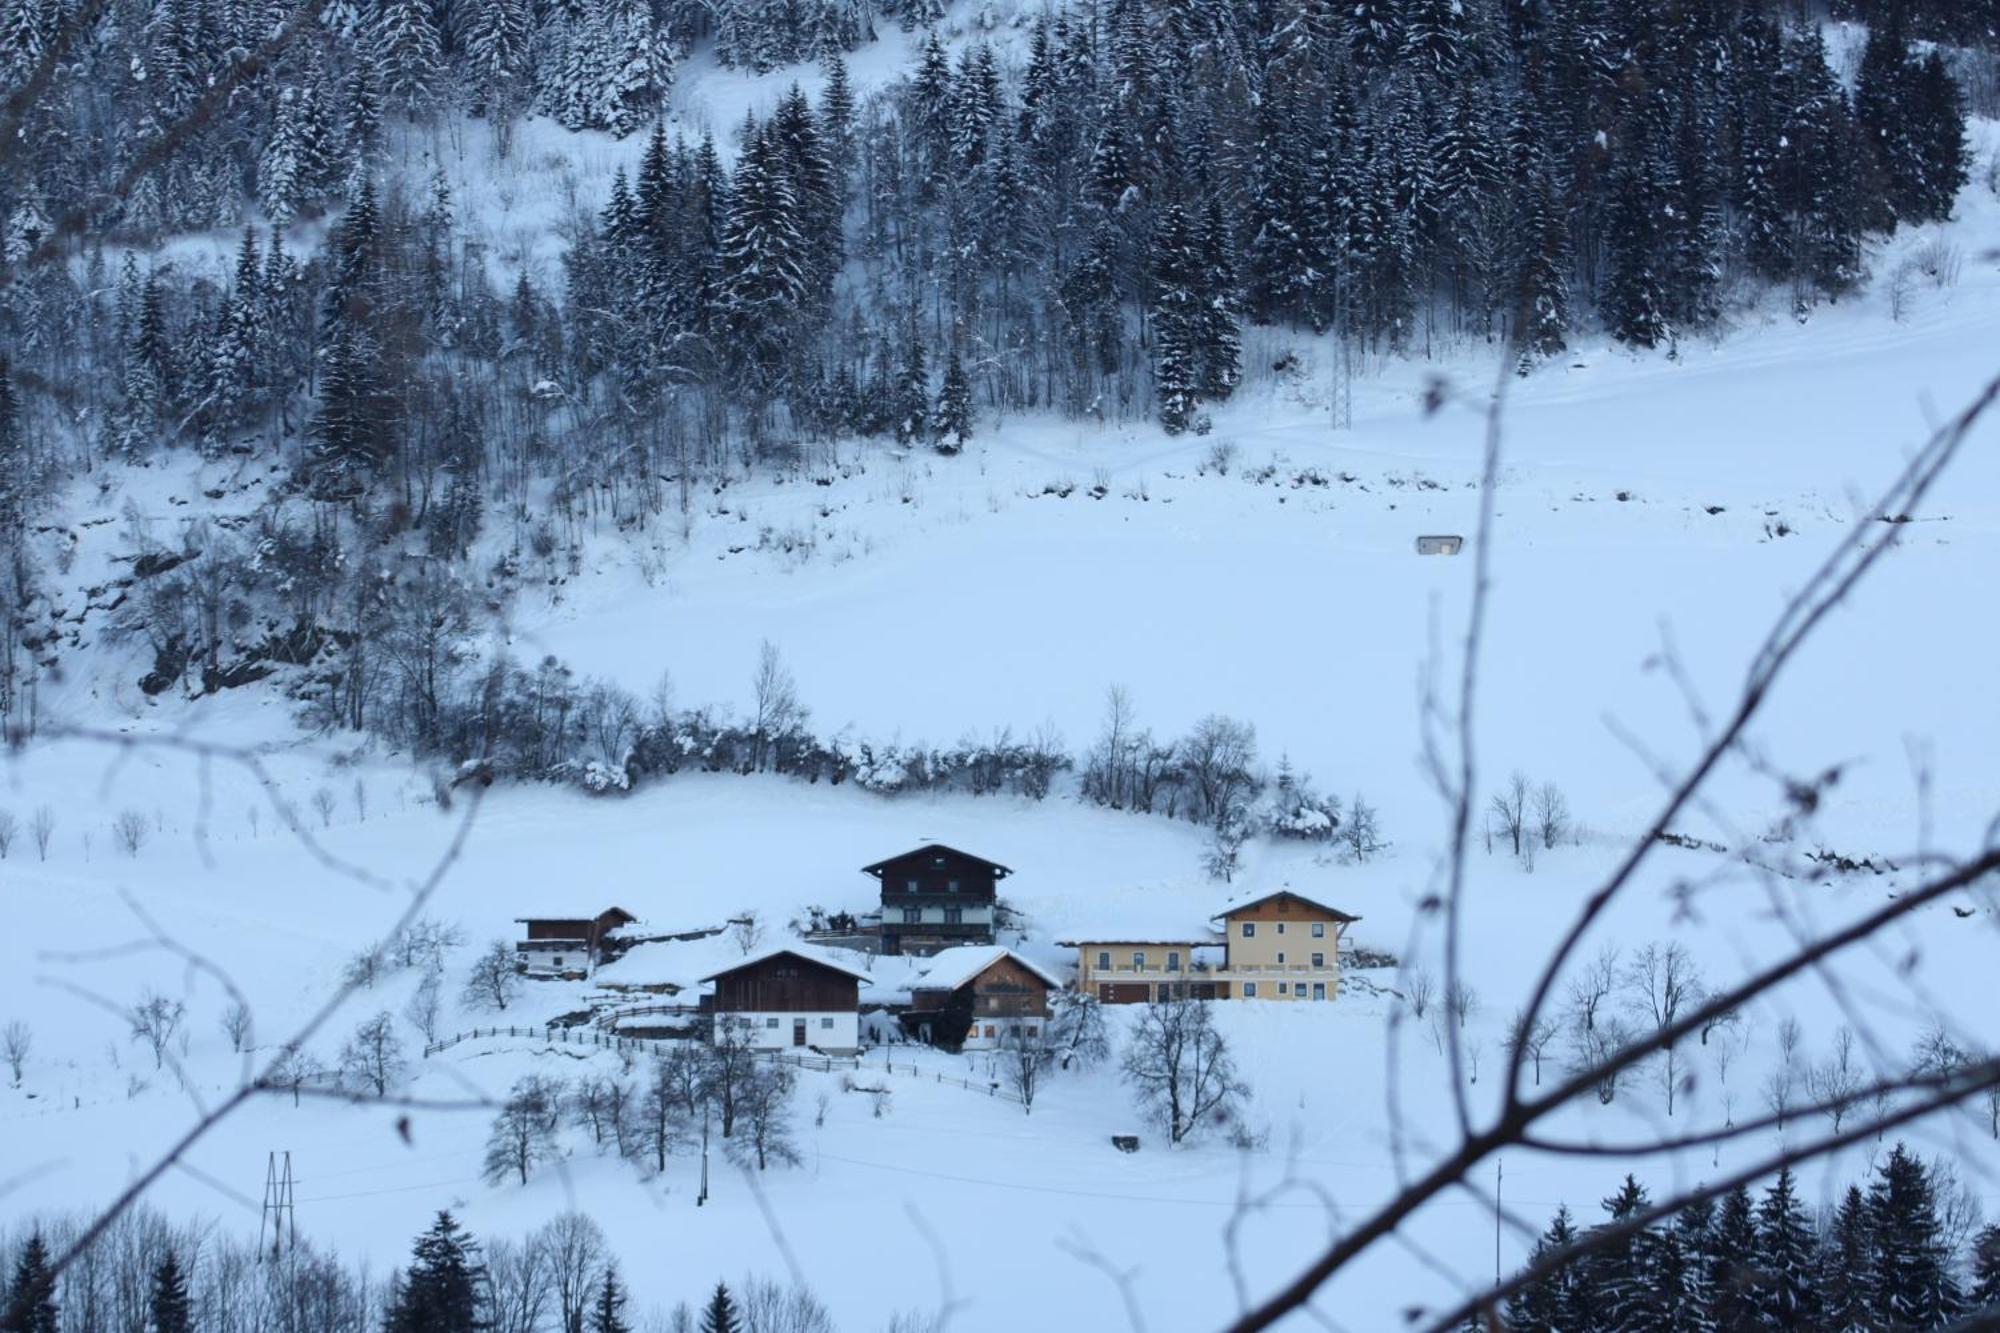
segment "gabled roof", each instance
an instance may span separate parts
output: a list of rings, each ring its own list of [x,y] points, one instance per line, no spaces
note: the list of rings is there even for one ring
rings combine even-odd
[[[768,948],[748,956],[733,964],[697,979],[706,982],[754,966],[781,955],[790,955],[811,963],[844,973],[865,983],[870,979],[868,973],[842,960],[826,949],[802,942],[795,941]]]
[[[1350,923],[1362,919],[1289,887],[1285,886],[1277,889],[1254,894],[1229,903],[1210,919],[1221,920],[1276,898],[1288,896],[1306,905],[1324,912],[1341,922]]]
[[[974,980],[995,963],[1004,958],[1009,958],[1044,981],[1052,988],[1061,988],[1064,983],[1044,969],[1004,945],[960,946],[941,950],[930,958],[928,967],[909,982],[912,989],[932,989],[956,990]]]
[[[944,852],[990,868],[994,871],[996,878],[1003,878],[1013,872],[1006,866],[943,844],[934,842],[925,844],[911,850],[863,867],[862,872],[879,877],[885,868],[914,857],[930,853]]]
[[[572,910],[566,913],[551,913],[515,918],[515,923],[526,923],[534,921],[565,921],[576,920],[596,922],[614,916],[622,917],[624,923],[637,922],[639,918],[625,909],[614,905],[597,911]]]

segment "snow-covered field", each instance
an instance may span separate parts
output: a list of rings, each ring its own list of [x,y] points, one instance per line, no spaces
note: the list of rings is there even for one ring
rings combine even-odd
[[[1284,754],[1327,789],[1380,806],[1391,853],[1360,867],[1300,848],[1252,844],[1234,888],[1291,883],[1363,917],[1354,939],[1435,969],[1439,942],[1416,906],[1433,886],[1444,815],[1418,764],[1423,664],[1454,670],[1472,561],[1414,555],[1418,534],[1471,532],[1491,361],[1482,355],[1367,370],[1350,432],[1327,428],[1325,349],[1302,343],[1297,373],[1260,374],[1203,439],[1046,420],[988,421],[962,458],[850,444],[791,480],[747,479],[632,540],[606,533],[585,571],[513,608],[514,647],[644,691],[669,672],[680,701],[742,708],[760,641],[781,647],[821,730],[938,741],[1051,722],[1081,751],[1115,682],[1162,735],[1214,710],[1254,721],[1265,762]],[[642,1302],[672,1304],[746,1270],[782,1273],[786,1251],[846,1328],[880,1327],[894,1310],[955,1305],[959,1327],[1124,1325],[1123,1272],[1153,1329],[1213,1328],[1247,1292],[1264,1291],[1374,1203],[1450,1132],[1445,1065],[1419,1024],[1405,1030],[1393,1104],[1386,1000],[1357,987],[1328,1007],[1221,1006],[1267,1147],[1245,1155],[1216,1140],[1172,1151],[1139,1123],[1113,1068],[1052,1078],[1035,1109],[899,1073],[886,1117],[833,1074],[804,1076],[796,1115],[804,1165],[750,1182],[726,1166],[699,1210],[687,1155],[654,1180],[573,1140],[570,1160],[523,1187],[482,1185],[483,1113],[365,1109],[255,1102],[155,1188],[158,1206],[253,1232],[268,1151],[292,1152],[302,1230],[385,1271],[436,1209],[451,1206],[480,1234],[510,1236],[573,1207],[604,1225]],[[1588,834],[1525,870],[1501,855],[1476,859],[1465,933],[1489,1095],[1502,1030],[1544,949],[1658,799],[1659,779],[1620,730],[1671,767],[1700,740],[1663,645],[1710,708],[1727,700],[1770,619],[1923,436],[2000,366],[2000,202],[1974,184],[1949,235],[1967,255],[1957,286],[1921,289],[1902,323],[1873,292],[1797,323],[1756,319],[1671,361],[1590,347],[1508,389],[1492,609],[1477,740],[1487,788],[1515,769],[1561,784]],[[111,1195],[240,1074],[217,1023],[227,999],[214,980],[148,940],[148,920],[235,979],[270,1043],[308,1014],[448,845],[467,804],[440,811],[431,774],[343,737],[299,738],[284,700],[255,689],[195,703],[138,703],[131,660],[111,651],[48,695],[53,720],[131,736],[33,745],[0,759],[0,809],[57,818],[46,860],[23,828],[0,868],[0,1018],[27,1021],[35,1039],[21,1088],[0,1088],[8,1213],[87,1207]],[[666,928],[870,904],[861,865],[928,839],[954,843],[1015,868],[1003,891],[1029,918],[1024,950],[1057,965],[1067,931],[1196,929],[1231,890],[1205,879],[1192,827],[1054,800],[884,798],[773,779],[685,777],[617,799],[508,787],[485,797],[429,911],[464,926],[444,1029],[495,1022],[456,1005],[456,976],[519,915],[621,905]],[[2000,425],[1985,423],[1917,521],[1881,529],[1902,547],[1819,635],[1753,732],[1758,749],[1791,773],[1846,767],[1795,854],[1823,845],[1855,858],[1974,846],[2000,803],[1991,604],[2000,558]],[[1678,939],[1719,983],[1784,947],[1796,925],[1846,920],[1907,882],[1901,873],[1677,897],[1674,888],[1718,868],[1705,853],[1667,849],[1599,936],[1624,948]],[[1991,889],[1941,905],[1839,971],[1868,1008],[1891,1068],[1936,1013],[1971,1043],[2000,1044],[1986,988],[2000,923]],[[1343,1328],[1387,1328],[1402,1305],[1450,1293],[1424,1256],[1475,1282],[1493,1262],[1493,1218],[1481,1202],[1454,1197],[1325,1295]],[[1676,1125],[1756,1115],[1781,1019],[1796,1016],[1817,1059],[1844,1018],[1818,978],[1753,1016],[1727,1074],[1705,1049]],[[517,1077],[615,1059],[504,1039],[466,1042],[426,1061],[402,1019],[414,1096],[502,1095]],[[1506,1198],[1536,1222],[1562,1201],[1589,1215],[1618,1163],[1509,1157]],[[187,1089],[128,1038],[118,1010],[149,987],[188,1000]],[[1689,821],[1701,837],[1762,831],[1786,812],[1770,780],[1732,770],[1711,791],[1729,827]],[[2000,1146],[1957,1119],[1912,1135],[1955,1161],[1998,1215]],[[257,747],[315,846],[281,828],[260,787],[229,759],[190,756],[172,738]],[[1561,1127],[1610,1140],[1660,1123],[1664,1099],[1646,1082]],[[117,550],[121,487],[79,501],[83,570]],[[400,1013],[415,978],[399,974],[358,996],[318,1043],[323,1057],[374,1011]],[[1653,1180],[1696,1179],[1770,1148],[1769,1138],[1644,1166]],[[576,986],[539,984],[502,1021],[538,1021],[575,1007]],[[978,1080],[981,1062],[895,1048],[889,1057]],[[1871,1144],[1807,1182],[1814,1197],[1864,1170]],[[131,482],[154,501],[201,478],[156,472]],[[144,845],[128,856],[112,829],[122,811],[144,818]],[[1433,373],[1454,391],[1435,415],[1419,402]],[[1231,1248],[1223,1230],[1243,1198],[1259,1199]],[[1269,336],[1247,350],[1268,367],[1289,345]],[[1137,1128],[1149,1139],[1130,1157],[1106,1140]]]

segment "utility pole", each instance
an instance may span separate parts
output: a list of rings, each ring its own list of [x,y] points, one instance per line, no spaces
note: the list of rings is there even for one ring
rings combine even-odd
[[[700,1183],[696,1202],[698,1207],[704,1205],[709,1195],[709,1132],[710,1122],[709,1107],[704,1099],[703,1113],[702,1157]]]
[[[267,1177],[261,1218],[258,1250],[260,1261],[266,1258],[275,1260],[296,1250],[296,1216],[291,1155],[288,1150],[281,1154],[274,1151],[267,1155]]]

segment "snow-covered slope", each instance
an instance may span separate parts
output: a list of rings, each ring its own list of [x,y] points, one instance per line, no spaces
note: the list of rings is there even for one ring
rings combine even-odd
[[[1252,844],[1237,885],[1292,883],[1360,914],[1359,942],[1435,968],[1437,944],[1418,908],[1434,874],[1442,813],[1418,766],[1422,663],[1452,664],[1471,561],[1414,555],[1418,534],[1470,532],[1491,359],[1364,368],[1351,432],[1327,427],[1325,349],[1269,336],[1248,349],[1264,368],[1202,440],[1044,420],[990,421],[958,459],[852,444],[784,479],[743,480],[636,538],[605,533],[585,570],[512,607],[515,644],[644,692],[669,671],[683,701],[742,706],[760,640],[781,646],[822,729],[935,740],[1051,721],[1081,750],[1115,682],[1163,734],[1216,710],[1254,721],[1262,750],[1381,807],[1391,854],[1359,867],[1302,848]],[[1263,1198],[1238,1239],[1248,1290],[1268,1287],[1398,1181],[1395,1142],[1420,1159],[1450,1128],[1442,1060],[1421,1030],[1404,1034],[1399,1102],[1388,1101],[1387,1001],[1358,986],[1326,1009],[1222,1008],[1268,1147],[1245,1156],[1220,1142],[1122,1155],[1106,1139],[1138,1124],[1113,1070],[1053,1077],[1033,1112],[968,1088],[886,1071],[879,1051],[855,1080],[895,1087],[887,1117],[833,1075],[807,1074],[797,1115],[805,1166],[763,1178],[770,1215],[731,1171],[697,1210],[685,1155],[656,1181],[587,1149],[524,1188],[479,1183],[483,1114],[417,1111],[405,1139],[392,1111],[257,1102],[155,1190],[160,1206],[254,1230],[257,1218],[204,1178],[255,1196],[269,1150],[294,1153],[302,1229],[384,1271],[439,1206],[498,1236],[578,1206],[605,1225],[642,1299],[670,1304],[745,1269],[782,1270],[772,1226],[847,1328],[880,1327],[892,1310],[960,1301],[964,1328],[1124,1321],[1120,1292],[1098,1264],[1131,1274],[1152,1328],[1210,1328],[1238,1303],[1222,1228],[1242,1197]],[[1506,390],[1506,449],[1478,745],[1489,784],[1515,768],[1562,785],[1589,834],[1525,870],[1503,856],[1480,857],[1468,912],[1469,976],[1484,1002],[1470,1029],[1490,1065],[1532,963],[1657,797],[1658,779],[1607,720],[1673,764],[1699,732],[1660,654],[1669,645],[1701,700],[1724,700],[1771,617],[1935,421],[2000,367],[2000,203],[1975,184],[1945,237],[1966,255],[1957,286],[1921,287],[1900,323],[1878,290],[1797,323],[1755,319],[1670,361],[1591,348]],[[36,1034],[21,1089],[0,1089],[12,1214],[105,1200],[196,1113],[112,1013],[150,987],[187,998],[190,1080],[210,1099],[240,1071],[217,1026],[226,997],[174,953],[143,945],[149,919],[228,971],[254,1003],[263,1042],[289,1031],[388,922],[457,827],[427,775],[343,737],[300,738],[283,699],[252,689],[191,703],[141,701],[127,657],[107,650],[48,693],[56,719],[143,740],[131,749],[83,739],[31,746],[0,760],[0,808],[57,820],[46,860],[24,830],[0,867],[0,1020],[21,1017]],[[959,844],[1010,865],[1030,957],[1058,966],[1069,930],[1197,928],[1229,890],[1204,878],[1192,827],[1054,800],[883,798],[766,778],[684,777],[613,800],[536,787],[489,793],[430,911],[468,932],[451,969],[545,904],[619,905],[676,928],[755,908],[775,929],[805,906],[862,908],[873,885],[856,867],[925,839]],[[1986,423],[1871,584],[1830,622],[1755,732],[1760,749],[1796,772],[1848,766],[1809,835],[1854,858],[1970,844],[2000,806],[2000,710],[1992,705],[1991,573],[2000,567],[2000,427]],[[1673,889],[1716,868],[1701,852],[1673,850],[1601,933],[1608,943],[1684,940],[1717,982],[1780,947],[1795,923],[1845,920],[1907,881],[1896,873],[1679,899]],[[1984,989],[1998,923],[1990,892],[1943,905],[1841,972],[1856,994],[1876,994],[1887,1061],[1938,1011],[1972,1041],[2000,1042]],[[1733,1068],[1698,1053],[1699,1081],[1676,1113],[1694,1127],[1751,1111],[1786,1015],[1817,1055],[1842,1021],[1818,979],[1753,1017]],[[525,1071],[572,1073],[616,1058],[505,1040],[469,1041],[411,1067],[415,1094],[501,1093]],[[165,517],[212,478],[162,469],[76,496],[79,585],[107,564],[128,493]],[[1449,1284],[1401,1249],[1340,1280],[1327,1303],[1344,1327],[1384,1328],[1406,1302]],[[1509,1158],[1507,1196],[1531,1217],[1608,1192],[1605,1163]],[[1491,1217],[1473,1200],[1428,1209],[1411,1238],[1451,1271],[1478,1276],[1492,1260]],[[282,829],[250,774],[168,744],[175,735],[256,748],[323,855]],[[1773,783],[1733,772],[1714,791],[1730,824],[1761,831],[1786,810]],[[1644,1085],[1564,1126],[1609,1139],[1659,1120],[1663,1099]],[[325,1056],[371,1012],[400,1012],[415,978],[396,974],[360,996],[318,1044]],[[1997,1146],[1955,1120],[1916,1136],[1977,1173],[2000,1168]],[[1768,1139],[1649,1167],[1663,1183],[1743,1162]],[[579,1004],[581,987],[538,985],[502,1021],[538,1022]],[[982,1064],[895,1048],[889,1058],[980,1080]],[[1861,1170],[1868,1145],[1808,1183],[1817,1194]],[[143,846],[128,856],[112,826],[128,810],[144,821]],[[446,1030],[492,1025],[497,1016],[447,1003]],[[1420,406],[1432,374],[1453,390],[1435,415]],[[1922,960],[1914,999],[1900,971],[1908,953]],[[473,203],[503,233],[508,211]]]

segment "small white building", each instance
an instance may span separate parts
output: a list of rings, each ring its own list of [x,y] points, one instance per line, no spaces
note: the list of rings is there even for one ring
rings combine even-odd
[[[712,1011],[718,1038],[734,1025],[746,1030],[751,1045],[759,1050],[800,1049],[841,1055],[859,1050],[859,989],[868,979],[866,972],[825,950],[799,941],[767,949],[700,979],[713,984]]]

